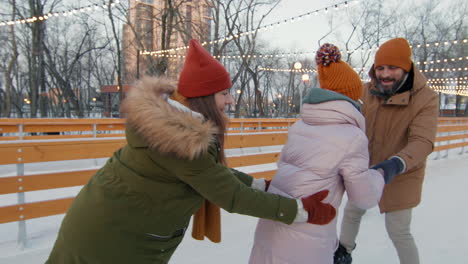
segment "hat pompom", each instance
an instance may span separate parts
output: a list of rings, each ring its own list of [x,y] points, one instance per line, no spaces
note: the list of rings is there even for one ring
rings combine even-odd
[[[318,77],[321,88],[336,92],[346,96],[356,101],[362,96],[362,82],[359,75],[354,71],[350,65],[341,59],[341,53],[337,46],[329,43],[325,43],[319,48],[316,55]]]
[[[331,64],[333,62],[339,62],[341,58],[341,53],[337,46],[327,43],[322,45],[316,53],[316,64],[318,65],[327,66]]]

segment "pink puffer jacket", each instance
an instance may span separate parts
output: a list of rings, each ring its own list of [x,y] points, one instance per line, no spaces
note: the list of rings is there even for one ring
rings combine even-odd
[[[280,159],[278,163],[278,170],[271,183],[270,192],[287,194],[295,198],[304,197],[325,189],[330,191],[329,196],[323,201],[331,203],[338,211],[345,189],[349,200],[359,207],[366,209],[370,208],[378,204],[383,190],[384,182],[382,175],[377,171],[369,169],[368,143],[365,133],[365,120],[363,116],[351,103],[341,100],[337,100],[314,104],[303,104],[302,119],[292,126],[289,131],[287,144],[283,147]],[[308,263],[321,264],[332,264],[334,252],[338,242],[336,226],[337,222],[337,216],[330,224],[322,226],[305,223],[294,223],[290,225],[263,219],[258,222],[249,263],[254,264],[304,264]]]

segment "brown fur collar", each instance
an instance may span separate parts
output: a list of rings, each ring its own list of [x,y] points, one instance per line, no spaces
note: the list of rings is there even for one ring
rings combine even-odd
[[[176,89],[175,83],[163,77],[144,77],[137,85],[130,90],[122,105],[122,110],[127,116],[127,124],[134,128],[147,144],[151,148],[164,153],[173,153],[182,158],[193,159],[202,153],[207,152],[209,145],[215,140],[214,135],[217,130],[213,123],[204,121],[198,113],[192,112],[186,107],[185,110],[175,107],[172,100],[172,104],[168,103],[168,98]]]

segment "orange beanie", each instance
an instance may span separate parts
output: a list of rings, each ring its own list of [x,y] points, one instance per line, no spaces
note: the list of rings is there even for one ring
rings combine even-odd
[[[221,63],[215,59],[195,40],[191,39],[189,43],[189,48],[182,71],[179,78],[178,87],[178,92],[186,98],[206,96],[230,88],[232,85],[229,74]]]
[[[384,65],[388,65],[395,66],[401,68],[407,72],[409,72],[411,68],[412,64],[411,55],[412,52],[409,44],[406,39],[402,38],[396,38],[389,40],[382,44],[377,51],[375,56],[374,69],[379,66]]]
[[[338,48],[332,44],[325,43],[321,46],[316,55],[316,61],[318,69],[318,77],[321,88],[330,90],[344,95],[356,101],[362,96],[362,82],[358,74],[345,62],[341,60],[341,54]]]

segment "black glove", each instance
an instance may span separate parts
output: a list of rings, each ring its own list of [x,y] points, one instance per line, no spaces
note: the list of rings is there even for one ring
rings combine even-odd
[[[384,178],[385,184],[387,184],[391,182],[395,176],[399,174],[403,171],[404,167],[404,164],[399,158],[393,157],[391,159],[385,160],[377,164],[370,168],[376,170],[380,168],[384,171]]]

